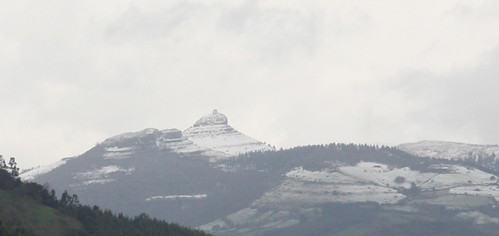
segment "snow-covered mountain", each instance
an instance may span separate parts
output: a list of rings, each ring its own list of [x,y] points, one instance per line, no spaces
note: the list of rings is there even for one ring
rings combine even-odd
[[[332,235],[344,233],[348,235],[365,226],[365,235],[386,235],[393,231],[385,231],[381,226],[404,224],[420,226],[422,221],[452,223],[466,221],[477,227],[484,224],[494,230],[499,230],[499,216],[492,211],[499,206],[498,173],[463,162],[447,160],[461,159],[458,154],[479,150],[489,156],[488,151],[495,153],[493,146],[485,149],[469,145],[448,143],[444,144],[437,142],[402,145],[397,148],[347,144],[335,144],[299,147],[285,150],[276,151],[270,146],[247,136],[230,126],[227,117],[216,111],[201,118],[183,132],[178,129],[147,129],[140,131],[121,134],[107,139],[79,156],[65,159],[53,165],[33,170],[22,174],[22,178],[43,184],[47,183],[59,193],[65,190],[77,194],[82,203],[94,204],[130,215],[136,215],[145,212],[151,216],[203,229],[216,235]],[[414,156],[400,149],[416,154],[435,158]],[[319,230],[311,233],[310,229]]]
[[[126,159],[132,157],[134,153],[148,149],[168,150],[183,155],[201,155],[205,156],[212,162],[229,158],[234,158],[243,153],[262,151],[271,151],[275,149],[269,145],[248,136],[238,131],[229,125],[227,117],[215,110],[210,114],[204,116],[194,123],[194,125],[183,132],[178,129],[167,129],[161,130],[153,128],[149,128],[136,132],[129,132],[117,135],[107,139],[98,146],[105,151],[102,155],[103,159],[111,160],[114,159]],[[66,163],[69,158],[65,158],[55,163],[33,169],[23,173],[19,176],[24,180],[33,180],[36,176],[44,174]]]
[[[225,157],[236,156],[243,153],[259,151],[270,151],[275,149],[270,146],[245,135],[231,127],[228,123],[227,117],[216,110],[214,110],[212,114],[207,115],[199,119],[194,125],[183,132],[185,137],[197,145],[219,153],[221,155],[212,155],[219,157]]]
[[[219,235],[260,235],[262,231],[270,231],[283,228],[296,227],[303,223],[303,215],[309,215],[311,220],[318,220],[324,216],[323,206],[329,204],[375,203],[384,206],[388,210],[417,212],[419,206],[432,205],[460,211],[463,216],[471,217],[474,221],[487,215],[480,214],[472,214],[473,210],[480,207],[492,209],[498,207],[499,193],[498,176],[475,168],[458,165],[442,164],[425,164],[424,168],[406,166],[402,167],[390,162],[376,160],[376,162],[361,161],[353,165],[338,161],[326,161],[322,169],[299,166],[284,173],[282,181],[253,202],[249,206],[222,218],[201,226],[200,229]],[[499,218],[490,217],[488,222],[499,222]]]

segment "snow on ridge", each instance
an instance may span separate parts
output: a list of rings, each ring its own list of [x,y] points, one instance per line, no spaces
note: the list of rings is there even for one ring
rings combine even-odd
[[[159,131],[158,129],[152,128],[148,128],[137,132],[129,132],[113,136],[113,137],[107,139],[102,143],[105,145],[112,145],[112,144],[121,142],[125,140],[142,137],[146,135],[149,135]]]
[[[204,116],[197,121],[194,125],[194,127],[202,126],[221,125],[226,125],[228,124],[228,120],[226,116],[220,113],[215,109],[211,114]]]
[[[215,109],[212,114],[205,116],[200,119],[191,127],[183,131],[183,133],[186,138],[194,142],[196,145],[207,148],[219,153],[225,154],[218,156],[212,160],[214,161],[227,158],[250,152],[261,151],[266,151],[275,150],[271,146],[247,136],[233,128],[228,123],[226,116],[220,113]]]
[[[422,141],[414,143],[407,143],[399,145],[396,147],[411,154],[423,157],[426,157],[442,159],[464,159],[470,157],[470,155],[475,156],[480,156],[499,155],[499,145],[488,145],[470,144],[454,142],[438,141]]]
[[[34,169],[27,171],[23,173],[18,176],[24,181],[29,181],[34,180],[37,176],[45,174],[65,164],[70,158],[65,158],[56,162],[46,165],[40,166]]]
[[[205,147],[212,150],[223,153],[228,157],[255,151],[269,151],[274,149],[268,145],[245,135],[227,125],[215,125],[209,126],[192,127],[184,131],[184,135],[198,146]]]
[[[182,199],[200,199],[207,198],[207,194],[201,194],[197,195],[175,195],[159,196],[155,196],[144,199],[147,201],[159,200],[163,200]]]

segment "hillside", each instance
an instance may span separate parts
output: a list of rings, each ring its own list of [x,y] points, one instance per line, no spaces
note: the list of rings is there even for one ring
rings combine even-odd
[[[215,235],[387,235],[496,235],[499,231],[499,197],[498,174],[485,167],[459,159],[426,158],[410,154],[394,147],[335,143],[324,145],[311,145],[282,150],[275,150],[265,143],[255,140],[231,127],[226,116],[215,111],[211,114],[204,116],[183,132],[178,129],[149,129],[121,134],[107,139],[79,156],[64,159],[53,165],[23,173],[22,178],[42,184],[47,183],[58,191],[68,190],[78,194],[81,200],[130,215],[137,215],[143,212],[157,218],[199,228]]]
[[[70,195],[65,192],[60,199],[56,199],[54,192],[38,184],[32,183],[24,183],[14,178],[4,170],[0,170],[0,235],[188,235],[197,236],[208,235],[200,231],[193,230],[173,224],[150,218],[144,213],[132,219],[121,214],[117,215],[108,210],[104,211],[97,206],[91,207],[80,204],[76,195]]]
[[[420,141],[422,142],[399,144],[397,148],[420,157],[438,159],[459,161],[483,167],[495,172],[499,174],[499,145],[481,145],[452,142],[438,141]]]

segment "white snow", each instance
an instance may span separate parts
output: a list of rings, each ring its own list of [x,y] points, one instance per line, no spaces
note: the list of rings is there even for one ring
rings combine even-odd
[[[84,172],[77,172],[74,178],[76,179],[93,180],[95,180],[105,178],[106,178],[111,174],[116,173],[120,173],[129,175],[135,171],[135,168],[131,168],[125,169],[118,166],[112,165],[110,166],[105,166],[101,168],[88,171]]]
[[[214,110],[212,114],[207,115],[199,119],[194,125],[183,132],[184,137],[190,140],[197,145],[214,151],[211,160],[214,161],[231,157],[250,152],[261,151],[266,151],[275,150],[271,146],[249,137],[236,130],[229,125],[226,116]]]
[[[420,185],[436,175],[433,173],[421,173],[418,171],[414,171],[407,167],[401,168],[389,168],[387,165],[373,162],[361,162],[354,166],[344,166],[339,168],[339,171],[344,174],[358,179],[364,181],[376,184],[381,186],[405,188],[410,188],[412,182],[416,184],[416,185]],[[395,182],[395,179],[400,176],[405,178],[404,182],[399,183]]]
[[[55,169],[56,168],[61,166],[65,164],[70,158],[64,158],[54,163],[47,165],[41,166],[23,173],[21,175],[20,173],[20,178],[24,181],[30,181],[36,178],[37,176],[45,174]]]
[[[442,159],[463,159],[467,158],[471,156],[489,156],[494,154],[499,157],[499,145],[481,145],[460,143],[454,142],[432,141],[420,141],[422,142],[401,144],[396,147],[411,154],[423,157],[437,158]]]
[[[473,211],[469,212],[462,212],[457,214],[456,216],[463,219],[468,219],[473,220],[473,223],[476,224],[488,224],[492,223],[495,224],[499,224],[499,218],[489,216],[477,211]]]
[[[413,183],[424,191],[436,189],[450,190],[452,194],[465,194],[494,197],[499,196],[499,188],[494,185],[498,177],[474,168],[468,168],[456,165],[436,165],[430,167],[436,172],[418,172],[407,167],[401,168],[393,168],[383,164],[372,162],[361,162],[354,166],[341,166],[336,169],[325,169],[318,171],[306,170],[302,167],[298,167],[284,174],[287,178],[283,183],[264,195],[258,200],[256,204],[270,204],[274,205],[285,204],[311,204],[327,202],[361,202],[372,201],[389,204],[397,202],[407,197],[398,191],[402,188],[409,189]],[[396,177],[403,177],[401,181],[395,182]]]
[[[185,138],[170,139],[166,139],[160,138],[156,141],[157,146],[161,149],[170,149],[178,153],[187,153],[200,152],[204,152],[208,151],[205,147],[201,147],[193,143],[192,141]]]
[[[296,224],[300,222],[290,211],[284,210],[265,210],[253,208],[245,208],[227,216],[222,219],[216,220],[207,224],[200,226],[200,230],[213,231],[216,233],[220,233],[225,232],[224,235],[230,235],[234,234],[241,235],[255,235],[250,233],[256,226],[259,230],[270,229],[274,229],[286,227]],[[231,231],[237,228],[237,232]],[[315,214],[319,214],[317,211]]]
[[[337,184],[333,183],[329,184],[321,183],[314,183],[297,181],[293,179],[288,179],[276,188],[271,191],[264,194],[260,199],[255,202],[256,205],[291,205],[300,204],[301,206],[305,206],[309,204],[314,204],[332,202],[365,202],[372,201],[382,203],[396,203],[406,197],[402,194],[398,193],[397,190],[381,186],[370,184],[364,184],[360,183],[356,184]]]
[[[201,194],[197,195],[175,195],[159,196],[155,196],[144,199],[147,201],[159,200],[163,200],[182,199],[202,199],[207,197],[207,194]]]
[[[135,148],[133,147],[122,147],[113,146],[105,148],[105,152],[103,155],[104,159],[124,159],[128,158],[132,155]]]
[[[455,165],[449,165],[444,164],[440,165],[430,166],[435,169],[445,170],[449,172],[446,173],[437,174],[426,182],[421,185],[421,188],[429,189],[432,188],[440,189],[445,188],[450,188],[465,185],[489,184],[493,184],[497,182],[498,177],[492,174],[474,168]]]
[[[113,147],[109,147],[105,149],[108,152],[125,152],[132,151],[135,149],[132,147],[123,147],[111,146]]]
[[[94,179],[96,180],[91,180],[85,181],[84,180],[83,185],[98,184],[104,184],[109,183],[115,181],[115,179]]]
[[[348,176],[338,172],[334,172],[333,170],[313,171],[304,170],[303,167],[299,167],[290,171],[285,174],[286,177],[295,179],[308,182],[328,183],[347,184],[352,184],[360,182],[358,179]]]
[[[234,129],[228,125],[213,125],[211,126],[204,126],[192,127],[184,131],[184,135],[195,144],[199,146],[204,147],[223,154],[224,155],[219,157],[222,159],[245,153],[259,151],[269,151],[274,149],[268,145],[258,141],[245,135]]]
[[[117,135],[112,137],[105,140],[102,144],[107,145],[113,145],[113,144],[122,142],[125,140],[133,139],[134,138],[138,138],[142,137],[146,135],[152,134],[159,131],[159,130],[152,128],[148,128],[138,132],[129,132]]]
[[[211,114],[204,116],[197,121],[194,125],[194,127],[202,126],[221,125],[226,125],[228,124],[228,120],[226,116],[220,113],[215,109]]]
[[[495,185],[472,185],[470,186],[463,186],[452,188],[449,191],[454,194],[462,194],[480,196],[485,196],[492,197],[496,198],[499,197],[499,187]]]

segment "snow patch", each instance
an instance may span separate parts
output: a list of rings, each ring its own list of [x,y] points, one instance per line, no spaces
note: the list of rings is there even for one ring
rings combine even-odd
[[[463,212],[456,215],[458,217],[464,219],[473,220],[473,223],[476,224],[499,224],[499,218],[489,216],[477,211],[474,211],[470,212]]]
[[[29,181],[34,180],[37,176],[45,174],[65,164],[70,158],[64,158],[54,163],[47,165],[41,166],[36,168],[20,174],[20,178],[24,181]]]
[[[418,171],[414,171],[407,167],[401,168],[389,168],[387,165],[373,162],[361,162],[354,166],[344,166],[339,168],[339,171],[344,174],[355,178],[364,181],[378,185],[383,186],[410,189],[412,182],[419,186],[427,181],[436,175],[435,173],[422,173]],[[404,177],[400,181],[396,181],[396,177]]]
[[[102,167],[102,168],[84,172],[77,172],[74,178],[76,179],[89,180],[95,180],[107,178],[110,175],[116,173],[120,173],[129,175],[135,171],[135,168],[131,168],[125,169],[118,166],[117,166],[111,165],[113,166],[108,166]]]
[[[463,186],[452,188],[448,191],[451,193],[456,194],[462,194],[479,196],[498,197],[499,197],[499,187],[494,185],[483,185],[485,186],[477,185],[472,185],[470,186]]]
[[[111,147],[105,148],[105,152],[103,155],[104,159],[124,159],[128,158],[132,155],[135,148],[133,147],[121,147],[113,146]]]
[[[202,194],[198,195],[177,195],[159,196],[155,196],[145,199],[147,201],[160,200],[164,200],[181,199],[200,199],[207,198],[207,194]]]
[[[455,165],[439,164],[441,165],[433,165],[429,167],[431,168],[439,170],[444,170],[448,173],[443,173],[437,174],[432,178],[426,182],[421,185],[421,189],[422,188],[428,189],[433,188],[439,189],[456,187],[465,185],[488,184],[493,184],[497,182],[498,177],[489,173],[474,168]]]

